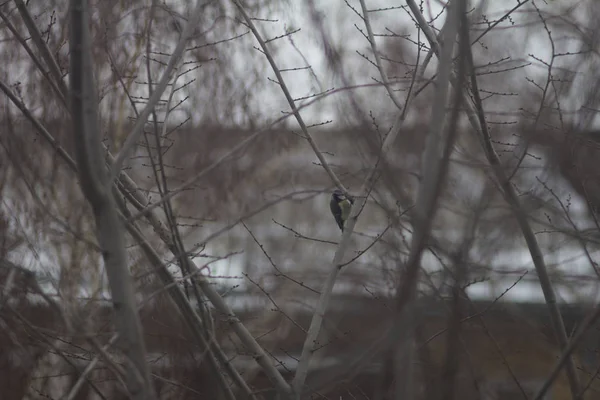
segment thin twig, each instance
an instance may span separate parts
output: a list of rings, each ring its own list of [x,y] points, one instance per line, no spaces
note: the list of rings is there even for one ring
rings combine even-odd
[[[64,399],[67,400],[74,400],[79,391],[82,387],[84,383],[88,381],[87,377],[93,370],[99,361],[101,356],[97,355],[90,361],[83,371],[80,375],[78,379],[75,383],[71,388],[68,394]],[[110,339],[102,348],[105,352],[115,343],[118,338],[118,333],[115,333]]]
[[[278,82],[295,117],[305,137],[325,170],[335,185],[347,195],[350,195],[347,190],[337,176],[333,171],[312,137],[308,131],[306,124],[302,118],[293,98],[290,93],[280,71],[267,47],[266,43],[262,38],[256,27],[242,5],[238,0],[232,0],[242,15],[245,22],[252,31],[269,63],[277,78]]]
[[[39,340],[44,343],[48,346],[52,348],[68,365],[76,371],[78,371],[77,366],[73,362],[71,358],[55,344],[56,340],[54,341],[49,340],[40,330],[32,324],[11,305],[10,304],[8,310],[17,318],[30,329]],[[102,400],[106,400],[106,398],[94,382],[86,377],[82,375],[81,379],[85,380],[96,393],[100,396]]]
[[[119,203],[122,213],[122,218],[129,233],[140,246],[166,290],[184,318],[196,340],[201,344],[202,348],[207,349],[209,357],[215,357],[223,366],[231,378],[242,391],[246,397],[252,400],[256,400],[251,390],[239,373],[227,359],[214,337],[205,337],[206,328],[196,311],[181,289],[161,258],[134,223],[128,222],[125,203]],[[159,233],[159,237],[168,237],[163,225],[153,225],[155,230],[163,230]],[[268,377],[275,375],[279,372],[275,369],[266,371]],[[183,259],[191,266],[195,266],[188,254]],[[214,292],[215,297],[220,295],[209,284],[208,290]],[[248,342],[248,337],[239,338],[245,346]],[[175,254],[172,244],[165,242],[171,251]],[[222,312],[231,311],[215,307]],[[255,348],[258,344],[254,345],[250,344],[249,348]],[[279,381],[273,378],[275,385]],[[200,276],[201,281],[207,279]]]
[[[25,50],[30,58],[52,88],[63,105],[67,107],[65,87],[59,88],[57,84],[50,75],[50,73],[43,67],[40,59],[36,56],[31,48],[26,41],[2,11],[0,9],[0,17],[4,22],[13,35]],[[21,15],[30,15],[25,7]],[[30,28],[29,22],[30,18],[25,20],[28,28]],[[38,34],[37,28],[34,24],[33,27]],[[36,37],[35,32],[31,36],[35,38]],[[22,3],[17,0],[17,4]],[[40,43],[37,40],[36,43]]]
[[[143,201],[139,194],[135,194],[137,201],[143,202],[146,206],[129,219],[134,221],[142,217],[149,218],[153,210],[183,192],[235,154],[243,149],[263,134],[271,133],[270,129],[294,115],[290,113],[280,117],[267,126],[252,133],[245,139],[226,152],[211,164],[189,178],[183,183],[151,204],[147,200]],[[345,91],[349,91],[361,88],[380,87],[381,83],[369,84],[350,86],[334,90],[321,94],[310,101],[302,105],[297,107],[298,111],[307,108],[329,96]],[[394,124],[392,131],[387,135],[392,137],[383,144],[386,146],[393,143],[399,132],[405,118],[407,107],[405,106],[402,115],[401,113]],[[123,181],[133,182],[127,174],[121,171],[120,179]],[[107,152],[108,163],[114,162],[114,158],[110,152]],[[410,103],[409,97],[406,104]]]
[[[266,374],[276,386],[279,391],[285,394],[291,393],[290,387],[280,373],[270,362],[270,360],[266,353],[239,319],[205,277],[200,276],[199,283],[201,289],[208,299],[223,316],[227,317],[227,320],[240,340],[252,354],[257,363],[262,367]],[[201,322],[179,286],[173,284],[173,277],[167,269],[158,254],[137,228],[130,223],[127,223],[127,228],[130,233],[139,244],[153,266],[157,271],[158,275],[164,283],[171,285],[169,291],[174,301],[183,312],[182,313],[187,322],[192,325],[201,327]],[[202,336],[201,329],[192,330],[197,336]]]
[[[178,43],[169,60],[161,78],[157,84],[145,107],[140,114],[131,132],[123,144],[119,153],[112,165],[110,177],[108,182],[110,187],[120,174],[122,166],[126,158],[143,132],[143,128],[148,118],[159,101],[169,82],[172,73],[179,61],[184,51],[188,40],[198,25],[202,14],[202,10],[205,5],[203,1],[198,0],[195,8],[185,27]]]
[[[68,90],[66,84],[63,79],[59,66],[52,54],[36,25],[24,2],[21,0],[15,0],[19,12],[23,20],[34,43],[40,52],[50,71],[50,73],[53,77],[62,95],[59,95],[63,100],[68,98]],[[40,70],[43,74],[44,70]]]
[[[386,73],[382,64],[381,57],[377,48],[371,25],[370,20],[369,13],[364,0],[360,0],[360,4],[362,9],[362,15],[363,19],[367,32],[368,39],[370,43],[379,73],[382,79],[384,86],[393,102],[400,112],[403,110],[400,99],[396,95],[393,91],[391,87]]]

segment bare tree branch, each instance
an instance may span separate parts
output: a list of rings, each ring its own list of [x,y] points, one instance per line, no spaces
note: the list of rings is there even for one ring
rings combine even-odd
[[[30,58],[49,83],[64,106],[67,107],[66,92],[66,88],[55,60],[48,52],[48,48],[41,39],[40,34],[29,13],[23,2],[19,0],[16,3],[35,43],[42,51],[42,53],[51,66],[50,70],[56,79],[57,76],[58,81],[52,77],[48,71],[43,67],[42,62],[33,52],[32,49],[4,13],[0,10],[0,17],[4,22],[14,36],[25,50]]]
[[[578,344],[580,344],[584,336],[593,326],[600,316],[600,307],[598,304],[591,314],[590,313],[582,323],[576,334],[572,337],[567,346],[563,348],[563,352],[548,377],[534,397],[533,400],[542,400],[549,389],[558,376],[562,368],[572,359],[572,355]],[[575,394],[573,398],[575,400],[583,399],[584,391]]]
[[[515,190],[507,176],[493,147],[485,119],[483,108],[479,94],[473,65],[472,54],[468,52],[472,91],[475,102],[475,107],[471,102],[466,90],[463,90],[464,96],[463,101],[469,121],[480,139],[489,163],[492,167],[506,200],[511,207],[519,224],[532,258],[550,315],[554,332],[562,349],[566,348],[568,340],[563,320],[557,305],[555,293],[545,264],[544,257],[530,224],[526,213],[521,206]],[[439,54],[439,46],[436,39],[414,0],[407,0],[407,3],[425,34],[436,54]],[[572,392],[574,399],[579,391],[579,379],[572,358],[568,357],[566,367]],[[456,77],[452,75],[451,80],[457,89],[461,87],[456,84]]]
[[[182,55],[185,50],[188,39],[196,28],[199,22],[204,2],[198,0],[196,6],[183,31],[175,49],[170,58],[161,78],[157,84],[145,107],[140,114],[131,132],[127,137],[117,157],[113,163],[109,180],[111,186],[115,179],[120,175],[122,166],[129,153],[133,148],[143,131],[143,128],[148,118],[159,101],[171,78],[171,74],[179,62]]]
[[[251,19],[240,2],[237,0],[232,0],[242,15],[245,22],[252,31],[255,37],[259,43],[276,76],[280,86],[293,113],[302,131],[322,166],[336,186],[347,195],[350,195],[347,190],[331,168],[309,132],[307,127],[284,80],[279,68],[277,66],[265,42]]]
[[[371,46],[378,70],[385,88],[387,91],[395,106],[401,111],[403,110],[400,99],[396,95],[390,85],[387,75],[385,71],[381,60],[381,56],[377,47],[373,33],[370,20],[369,11],[367,8],[365,0],[360,0],[361,7],[363,15],[363,18],[367,32],[369,42]]]
[[[72,386],[68,394],[66,395],[65,400],[74,400],[81,389],[84,383],[88,380],[88,376],[93,370],[96,366],[100,359],[100,355],[96,355],[88,364],[84,370],[83,370],[78,379]],[[118,337],[118,333],[115,333],[110,339],[107,344],[102,347],[105,351],[113,345],[117,341]]]
[[[255,360],[263,369],[280,392],[290,395],[291,391],[289,386],[278,371],[271,363],[268,356],[235,314],[216,291],[204,277],[199,276],[199,284],[202,291],[220,313],[228,318],[229,323],[240,340],[252,353]],[[203,342],[202,335],[202,323],[197,314],[188,301],[180,287],[174,283],[173,277],[167,269],[159,256],[150,244],[132,223],[127,223],[127,230],[139,244],[153,266],[164,285],[169,288],[169,293],[174,302],[178,307],[189,326],[193,327],[192,331],[199,341]],[[192,260],[186,255],[186,261],[193,265]],[[242,388],[247,387],[239,377]]]
[[[97,238],[102,251],[106,270],[111,289],[117,329],[120,335],[119,346],[125,355],[128,364],[126,379],[127,388],[132,397],[140,400],[151,399],[155,397],[150,378],[150,374],[140,320],[136,310],[132,279],[129,273],[124,243],[123,229],[111,191],[107,187],[107,176],[98,126],[97,101],[94,85],[89,28],[89,14],[87,0],[72,0],[70,4],[71,28],[70,45],[71,52],[70,65],[70,100],[72,112],[74,137],[81,187],[93,210],[96,222]]]
[[[22,0],[15,0],[17,7],[22,18],[25,23],[33,41],[40,52],[50,71],[50,73],[54,79],[56,85],[52,85],[53,88],[57,85],[60,90],[59,96],[64,102],[67,97],[67,87],[64,81],[58,65],[50,50],[45,42],[25,4]],[[43,75],[45,72],[40,69]]]
[[[145,217],[164,243],[168,245],[173,254],[177,254],[176,250],[172,245],[168,230],[146,197],[127,173],[121,170],[117,184],[120,191]],[[233,313],[230,308],[218,309],[225,314],[231,316],[231,323],[236,333],[247,347],[254,350],[258,350],[256,359],[262,367],[266,369],[267,374],[278,386],[282,392],[289,391],[287,384],[275,367],[271,365],[267,356],[252,336]],[[37,131],[49,144],[53,146],[61,157],[73,170],[77,170],[75,162],[50,134],[37,120],[7,86],[0,81],[0,87],[11,100],[35,126]],[[168,291],[194,333],[201,336],[202,324],[194,310],[178,287],[179,292]],[[158,276],[165,284],[173,284],[173,279],[168,270],[165,269],[159,256],[155,253],[150,245],[136,229],[131,230],[128,223],[128,230],[136,240],[141,243],[145,253],[156,266],[161,265]],[[213,287],[207,284],[201,288],[211,293],[208,299],[220,297]],[[109,152],[106,157],[109,165],[115,160]],[[128,221],[135,221],[135,217],[129,217]],[[193,263],[188,255],[187,262]]]
[[[444,138],[444,125],[446,118],[446,105],[448,98],[450,80],[453,63],[454,46],[460,23],[460,16],[466,7],[464,1],[456,0],[448,4],[448,13],[446,25],[442,30],[444,34],[444,45],[440,51],[438,68],[437,89],[434,100],[422,164],[421,172],[422,178],[417,197],[414,215],[413,232],[410,250],[404,273],[400,272],[403,279],[396,291],[396,310],[397,314],[395,323],[397,327],[405,322],[406,318],[401,318],[404,306],[410,309],[416,293],[416,288],[421,257],[429,232],[435,212],[436,203],[445,177],[448,171],[448,165],[454,142],[456,136],[457,112],[461,102],[453,104],[454,112]],[[405,379],[396,378],[398,384],[402,381],[403,387],[397,386],[396,399],[410,399],[414,397],[412,378],[409,376]],[[400,350],[403,344],[397,343],[395,353],[396,371],[407,370],[399,367],[404,358]],[[415,329],[411,326],[403,326],[404,330]],[[413,343],[406,343],[405,346],[413,346]]]

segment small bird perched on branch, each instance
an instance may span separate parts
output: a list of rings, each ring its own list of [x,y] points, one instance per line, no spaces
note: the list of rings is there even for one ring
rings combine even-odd
[[[338,225],[342,232],[343,232],[345,224],[350,214],[351,207],[354,203],[354,198],[350,196],[346,196],[341,190],[336,190],[331,194],[330,207],[331,211]]]

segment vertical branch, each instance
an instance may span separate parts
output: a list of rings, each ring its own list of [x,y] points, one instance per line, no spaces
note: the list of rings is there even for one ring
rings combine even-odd
[[[414,232],[403,281],[397,293],[397,302],[398,310],[411,299],[415,291],[419,263],[432,220],[432,216],[443,181],[446,175],[449,159],[456,133],[456,128],[450,130],[446,139],[443,132],[451,71],[453,50],[458,27],[457,6],[452,3],[449,7],[446,31],[445,46],[442,48],[438,68],[437,91],[435,96],[422,165],[422,182],[419,187],[414,215]]]
[[[442,378],[442,395],[444,400],[451,400],[455,398],[456,381],[459,367],[459,345],[462,313],[461,298],[462,287],[467,278],[468,272],[465,264],[467,255],[472,244],[479,219],[483,206],[485,194],[483,194],[480,202],[479,209],[475,211],[470,227],[463,243],[454,257],[452,313],[449,318],[446,351],[446,360]],[[457,71],[459,82],[453,93],[452,110],[449,127],[451,132],[455,132],[458,122],[462,100],[462,83],[465,79],[467,53],[470,45],[468,33],[469,27],[466,15],[466,0],[457,0],[452,5],[457,8],[456,13],[456,18],[459,25],[459,54]],[[448,41],[454,39],[449,36]]]
[[[557,304],[556,297],[545,262],[544,256],[529,222],[527,214],[521,205],[516,191],[507,175],[493,146],[485,118],[482,102],[479,93],[472,55],[469,46],[468,61],[470,70],[471,86],[477,114],[481,130],[478,132],[482,138],[486,155],[503,192],[505,199],[512,209],[524,237],[537,273],[548,310],[555,335],[562,350],[566,349],[569,341],[561,314]],[[578,374],[571,356],[567,354],[565,365],[573,398],[577,397],[580,385]]]
[[[482,103],[478,90],[477,81],[473,67],[473,59],[471,49],[469,46],[467,57],[474,106],[467,91],[457,84],[456,79],[453,73],[452,82],[458,90],[462,90],[463,96],[463,102],[467,116],[481,143],[488,161],[492,168],[506,201],[511,207],[524,237],[537,273],[550,317],[554,333],[562,350],[567,349],[568,339],[563,320],[558,307],[553,287],[549,277],[543,254],[540,248],[532,228],[529,223],[527,214],[521,205],[517,194],[501,164],[498,156],[492,144],[486,121]],[[436,39],[414,0],[406,0],[419,25],[424,31],[437,56],[439,47]],[[566,355],[565,364],[573,398],[576,398],[579,391],[579,378],[571,355]]]
[[[444,35],[443,46],[439,52],[439,61],[437,75],[437,90],[435,95],[422,164],[421,172],[423,178],[418,190],[413,222],[414,229],[408,258],[405,268],[402,281],[396,291],[396,308],[395,333],[400,330],[399,326],[407,319],[412,320],[409,316],[412,312],[412,305],[416,292],[421,255],[427,239],[436,207],[437,200],[447,173],[450,156],[456,135],[456,128],[460,103],[460,97],[455,101],[451,120],[445,136],[444,129],[446,106],[448,98],[455,42],[460,22],[460,14],[464,12],[465,4],[464,0],[452,1],[448,6],[448,13],[446,25],[443,29]],[[397,386],[395,395],[397,399],[412,399],[415,395],[412,375],[402,379],[396,377]],[[413,371],[412,367],[406,364],[402,349],[414,343],[395,343],[394,356],[395,371]],[[405,326],[403,330],[413,330],[415,326]],[[406,333],[405,338],[411,338],[412,334]],[[404,382],[400,386],[397,382]],[[405,307],[409,310],[403,311]]]
[[[82,190],[91,206],[95,217],[98,242],[101,248],[111,290],[117,330],[120,336],[119,345],[126,358],[127,367],[126,386],[132,398],[142,400],[155,398],[151,384],[149,368],[146,362],[146,356],[141,324],[136,310],[132,279],[127,266],[123,227],[119,219],[114,199],[110,190],[107,186],[108,178],[102,151],[102,144],[98,127],[97,100],[93,80],[93,71],[91,57],[91,43],[89,31],[89,13],[87,0],[71,0],[70,5],[70,104],[72,112],[75,151]]]

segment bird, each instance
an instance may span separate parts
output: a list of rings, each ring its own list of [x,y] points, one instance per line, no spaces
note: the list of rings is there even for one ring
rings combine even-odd
[[[330,209],[338,225],[342,232],[344,231],[344,226],[349,216],[351,208],[354,203],[354,198],[350,196],[346,196],[341,190],[335,190],[331,196],[330,205]]]

